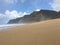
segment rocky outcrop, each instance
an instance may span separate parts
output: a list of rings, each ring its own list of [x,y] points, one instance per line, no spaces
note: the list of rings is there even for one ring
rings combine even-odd
[[[26,15],[20,18],[13,19],[8,22],[9,24],[14,23],[29,23],[36,22],[44,20],[53,19],[60,18],[60,12],[58,12],[50,10],[42,10],[38,11],[35,11],[30,14],[31,15]]]

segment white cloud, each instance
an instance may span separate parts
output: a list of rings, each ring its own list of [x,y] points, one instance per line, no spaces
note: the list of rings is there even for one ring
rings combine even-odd
[[[0,24],[7,23],[9,20],[18,18],[19,17],[23,17],[24,15],[28,15],[30,13],[24,12],[18,12],[15,10],[12,11],[6,10],[4,14],[2,13],[0,13],[0,22],[1,20]]]
[[[4,14],[1,14],[0,12],[0,19],[8,18],[9,19],[14,19],[20,17],[24,17],[22,16],[26,15],[30,13],[22,12],[18,12],[15,10],[12,11],[6,10]]]
[[[18,12],[15,10],[11,11],[7,10],[5,13],[5,15],[9,17],[11,19],[17,18],[20,17],[24,17],[22,16],[29,14],[25,12]]]
[[[0,19],[6,18],[6,16],[5,15],[0,13]]]
[[[4,0],[4,2],[11,4],[19,2],[16,0]]]
[[[53,2],[51,3],[49,3],[53,9],[53,10],[60,11],[60,0],[53,0]]]
[[[40,11],[40,9],[36,9],[35,11]]]
[[[5,13],[5,15],[11,19],[13,19],[21,16],[19,16],[20,14],[16,11],[15,10],[11,11],[7,10]]]

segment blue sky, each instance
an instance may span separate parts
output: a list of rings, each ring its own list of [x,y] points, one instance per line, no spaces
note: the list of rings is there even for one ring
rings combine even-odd
[[[53,10],[59,11],[60,9],[60,0],[0,0],[0,18],[1,16],[0,21],[1,21],[0,24],[7,23],[9,20],[14,19],[18,17],[21,17],[25,15],[26,14],[28,14],[32,12],[33,11],[37,11],[38,9],[38,11],[42,9]]]
[[[29,12],[33,11],[37,9],[52,9],[50,5],[48,4],[53,1],[51,0],[0,0],[0,12],[2,13],[6,11],[7,10],[15,10],[19,12],[20,11],[25,12]]]

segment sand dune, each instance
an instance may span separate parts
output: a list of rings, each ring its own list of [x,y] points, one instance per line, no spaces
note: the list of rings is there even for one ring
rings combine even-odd
[[[56,19],[54,20],[44,21],[36,23],[29,24],[24,26],[14,28],[6,30],[7,31],[0,32],[0,45],[60,45],[60,19]]]

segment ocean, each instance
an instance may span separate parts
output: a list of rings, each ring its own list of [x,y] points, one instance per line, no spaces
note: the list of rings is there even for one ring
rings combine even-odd
[[[12,28],[17,26],[21,26],[26,24],[2,24],[4,25],[0,25],[0,31],[7,30],[5,29]]]

